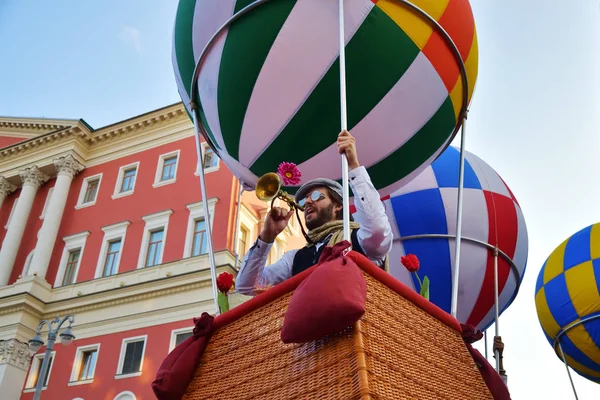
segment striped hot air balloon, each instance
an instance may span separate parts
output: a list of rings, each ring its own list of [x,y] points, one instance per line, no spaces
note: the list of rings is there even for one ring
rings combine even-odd
[[[292,195],[302,183],[313,178],[324,177],[341,181],[341,164],[335,141],[340,130],[338,0],[271,0],[260,5],[234,22],[220,34],[208,52],[198,80],[201,116],[211,143],[221,158],[248,189],[253,189],[258,178],[268,172],[274,172],[282,161],[296,163],[303,176],[298,186],[284,188]],[[431,163],[448,145],[459,122],[458,117],[464,99],[458,61],[443,38],[425,18],[397,0],[345,0],[345,28],[348,128],[356,139],[360,162],[366,166],[375,186],[385,195],[407,182]],[[189,109],[191,82],[196,61],[210,39],[230,17],[250,4],[253,0],[180,0],[174,30],[173,64],[181,98]],[[469,101],[477,77],[478,51],[474,20],[468,0],[414,0],[413,3],[441,24],[455,42],[467,69]]]
[[[558,344],[559,340],[569,366],[582,376],[600,384],[600,229],[600,222],[581,230],[561,243],[549,256],[539,273],[535,293],[535,302],[539,320],[546,338],[554,348],[556,342],[555,352],[562,359]]]
[[[525,271],[528,249],[528,237],[525,221],[519,205],[508,187],[497,173],[483,161],[469,152],[465,152],[464,188],[461,251],[457,315],[458,320],[484,330],[493,323],[495,314],[494,297],[494,252],[484,245],[496,246],[515,264],[513,269],[505,257],[498,257],[499,282],[499,305],[501,313],[509,306],[514,298]],[[450,313],[455,247],[459,156],[459,150],[450,146],[441,156],[412,181],[383,201],[393,229],[395,241],[390,256],[390,273],[399,280],[414,288],[419,289],[418,280],[401,265],[400,258],[406,254],[416,254],[420,260],[419,277],[426,275],[431,279],[430,300],[444,310]],[[448,235],[452,238],[410,238],[416,235]]]

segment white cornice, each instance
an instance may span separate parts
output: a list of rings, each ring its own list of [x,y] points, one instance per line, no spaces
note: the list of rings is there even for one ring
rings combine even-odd
[[[67,152],[73,152],[81,156],[79,160],[85,167],[96,165],[188,137],[193,135],[193,127],[186,113],[182,102],[95,130],[91,130],[88,125],[81,121],[67,121],[75,125],[69,126],[64,126],[58,130],[45,133],[41,132],[38,136],[0,149],[0,175],[9,178],[15,175],[18,170],[26,166],[35,165],[42,169],[48,165],[52,164],[52,159]],[[26,122],[22,121],[12,122],[7,118],[0,118],[0,123],[26,126]]]

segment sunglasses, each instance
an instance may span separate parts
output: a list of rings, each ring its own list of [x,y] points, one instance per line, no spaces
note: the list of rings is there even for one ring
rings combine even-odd
[[[316,202],[320,200],[322,200],[326,198],[325,194],[317,190],[315,190],[304,198],[299,201],[299,205],[303,207],[305,206],[306,200],[310,197],[311,202]]]

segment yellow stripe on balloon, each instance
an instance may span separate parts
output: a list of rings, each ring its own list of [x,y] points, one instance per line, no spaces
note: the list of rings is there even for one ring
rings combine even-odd
[[[562,273],[564,269],[564,256],[566,247],[568,239],[559,246],[552,252],[547,261],[545,266],[544,277],[544,284],[548,283],[551,280]]]
[[[592,260],[600,258],[600,224],[596,224],[592,226],[590,235],[590,239],[591,257]]]
[[[466,70],[469,89],[469,102],[472,97],[475,85],[477,75],[478,63],[478,44],[476,34],[473,37],[473,43],[465,63]],[[455,118],[458,120],[462,105],[463,93],[463,81],[461,76],[460,76],[450,94],[450,96],[453,106],[455,114]]]
[[[592,261],[588,261],[569,269],[564,272],[566,284],[570,299],[579,317],[581,318],[599,311],[600,307],[597,300],[600,296],[598,292],[596,280]]]
[[[600,365],[600,350],[591,337],[585,327],[581,324],[569,330],[566,334],[573,344],[584,354],[591,360]],[[576,322],[580,320],[574,321]]]
[[[396,0],[380,0],[375,4],[398,25],[413,41],[422,51],[433,31],[433,26],[428,22],[419,14]],[[438,22],[447,7],[449,0],[413,0],[412,3],[426,12]]]
[[[585,375],[596,378],[600,378],[600,371],[595,371],[579,363],[565,353],[565,356],[567,360],[568,365],[570,366],[577,371]],[[560,358],[560,349],[559,351],[558,347],[556,351]]]
[[[553,340],[557,335],[560,332],[561,328],[556,321],[553,316],[548,306],[546,299],[545,293],[545,289],[543,286],[538,292],[535,297],[535,301],[538,314],[538,317],[545,332]]]

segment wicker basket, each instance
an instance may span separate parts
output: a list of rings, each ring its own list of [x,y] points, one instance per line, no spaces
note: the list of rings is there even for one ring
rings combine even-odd
[[[310,343],[285,345],[280,341],[280,334],[286,309],[293,292],[288,293],[232,322],[215,332],[187,389],[185,400],[255,399],[268,400],[349,400],[353,399],[426,400],[468,400],[493,399],[491,394],[458,332],[368,274],[363,272],[367,283],[367,307],[364,317],[352,327],[334,336]]]

